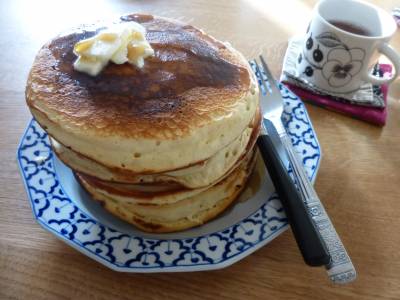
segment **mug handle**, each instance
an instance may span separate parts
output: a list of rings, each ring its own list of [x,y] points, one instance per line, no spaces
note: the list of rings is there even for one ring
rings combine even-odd
[[[365,80],[375,85],[381,85],[385,83],[389,83],[393,81],[397,76],[400,70],[400,55],[387,43],[383,43],[379,46],[378,51],[384,55],[390,60],[394,67],[394,70],[390,78],[380,78],[371,74],[369,69],[367,72]]]

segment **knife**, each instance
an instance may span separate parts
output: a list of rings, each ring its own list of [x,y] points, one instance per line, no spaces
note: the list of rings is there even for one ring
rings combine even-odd
[[[331,259],[326,247],[308,212],[303,200],[285,166],[285,162],[289,161],[285,149],[273,124],[268,119],[264,119],[262,125],[263,129],[257,141],[260,152],[282,204],[298,246],[305,262],[311,266],[321,266],[329,264]]]

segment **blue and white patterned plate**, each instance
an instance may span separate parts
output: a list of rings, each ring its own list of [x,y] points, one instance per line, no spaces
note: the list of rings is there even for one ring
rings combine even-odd
[[[153,272],[196,271],[222,268],[233,264],[266,244],[287,229],[288,224],[280,202],[276,196],[267,174],[261,181],[260,187],[249,200],[236,203],[220,217],[202,226],[176,234],[147,234],[112,216],[94,201],[87,194],[78,184],[69,168],[59,161],[52,151],[47,134],[33,119],[26,130],[17,152],[17,157],[25,186],[36,220],[47,230],[82,253],[115,270],[127,272]],[[297,152],[301,155],[310,178],[314,180],[318,169],[321,154],[319,144],[305,108],[301,100],[282,85],[281,90],[285,100],[285,111],[283,120]]]

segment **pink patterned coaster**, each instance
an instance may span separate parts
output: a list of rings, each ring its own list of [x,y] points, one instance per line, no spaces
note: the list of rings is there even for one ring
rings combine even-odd
[[[377,125],[381,126],[385,125],[387,117],[387,111],[386,104],[383,108],[363,106],[342,102],[335,100],[328,96],[316,94],[311,91],[303,89],[290,83],[283,81],[284,84],[304,101],[331,110],[348,115],[354,118],[358,119]],[[392,65],[383,64],[379,66],[381,74],[389,73],[390,74],[392,70]],[[385,104],[387,100],[388,86],[386,85],[381,86],[381,90]]]

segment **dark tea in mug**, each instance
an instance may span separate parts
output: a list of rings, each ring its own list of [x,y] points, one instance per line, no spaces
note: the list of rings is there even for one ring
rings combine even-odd
[[[334,26],[344,31],[355,34],[359,35],[368,36],[372,36],[372,33],[368,30],[358,25],[344,21],[334,20],[329,20],[328,22]]]

